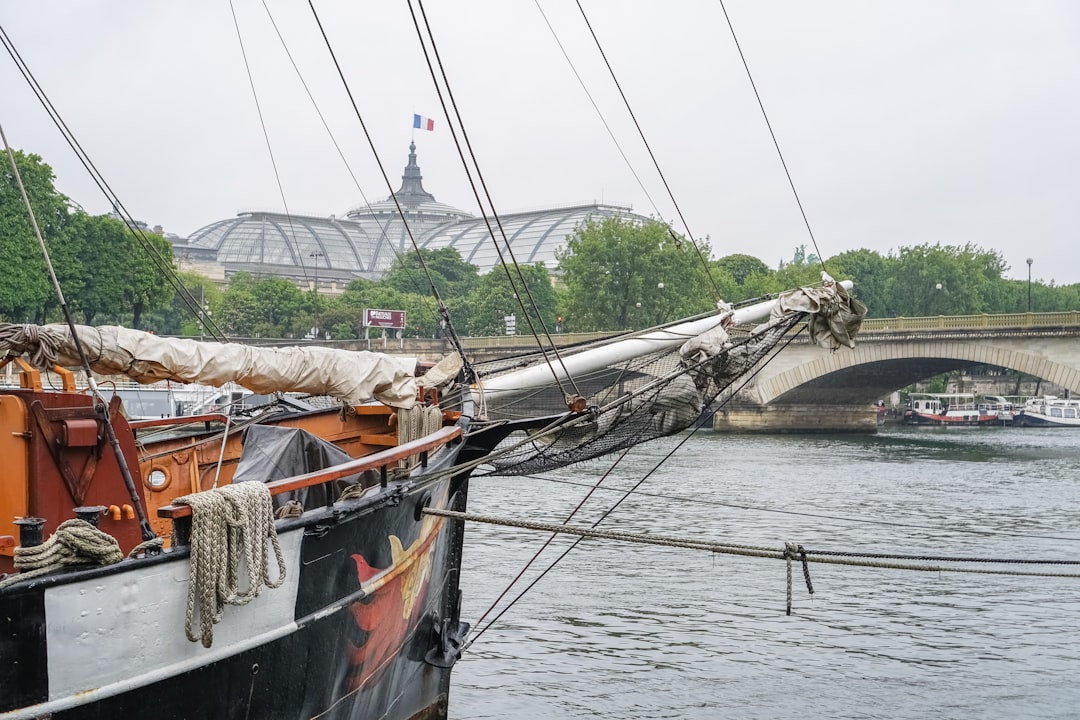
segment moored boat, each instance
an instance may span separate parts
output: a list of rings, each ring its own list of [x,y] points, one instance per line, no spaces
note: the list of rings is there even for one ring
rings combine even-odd
[[[483,462],[488,473],[525,474],[590,459],[684,430],[700,417],[702,409],[775,349],[786,334],[806,320],[810,338],[828,347],[852,346],[865,308],[848,296],[844,285],[827,278],[821,288],[804,289],[744,308],[730,308],[560,355],[556,364],[543,352],[480,368],[449,358],[423,375],[385,356],[320,348],[258,348],[162,338],[119,327],[76,327],[61,299],[67,325],[0,326],[0,352],[22,368],[19,388],[0,392],[0,440],[7,469],[0,496],[0,718],[94,718],[152,714],[160,718],[372,718],[406,720],[448,717],[450,673],[467,640],[459,587],[464,520],[438,513],[466,510],[469,475]],[[215,406],[191,416],[129,419],[122,394],[77,389],[70,367],[109,376],[122,373],[143,384],[164,381],[222,386],[235,382],[274,400],[249,412],[232,415]],[[290,392],[332,397],[336,404],[321,410],[289,399]],[[39,374],[49,368],[64,378],[61,390],[47,390]],[[457,340],[446,308],[440,309],[449,336]]]
[[[1012,423],[1014,419],[1013,405],[1000,396],[989,396],[977,401],[975,394],[967,393],[911,393],[908,398],[908,405],[904,415],[905,423],[915,425],[938,426],[970,426],[1007,425]]]
[[[377,360],[368,379],[384,402],[371,404],[356,396],[348,405],[314,411],[279,400],[247,418],[212,413],[189,417],[127,421],[119,395],[107,401],[76,391],[72,381],[61,391],[44,391],[37,371],[20,358],[22,387],[0,394],[7,471],[2,492],[0,611],[5,630],[0,673],[0,718],[97,717],[153,707],[161,717],[228,717],[238,707],[251,717],[416,717],[444,713],[456,644],[465,632],[458,620],[457,574],[461,524],[421,513],[424,508],[464,507],[464,476],[452,472],[472,413],[467,389],[460,389],[454,412],[438,405],[433,387],[424,388],[394,364]],[[227,526],[222,513],[244,520],[243,534],[214,546]],[[236,574],[259,566],[262,572],[237,582]],[[110,426],[120,453],[109,453]],[[232,578],[231,591],[214,590]]]
[[[1015,424],[1024,427],[1080,427],[1080,400],[1047,395],[1041,397],[1028,399],[1021,411],[1017,415]]]

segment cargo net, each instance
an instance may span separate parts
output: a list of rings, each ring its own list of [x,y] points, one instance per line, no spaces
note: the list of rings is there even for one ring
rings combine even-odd
[[[492,453],[488,468],[480,468],[474,475],[522,475],[548,471],[624,449],[686,429],[699,419],[709,404],[758,364],[807,313],[789,313],[753,331],[710,331],[714,343],[704,349],[694,347],[695,339],[684,345],[650,353],[584,376],[574,375],[574,387],[586,399],[587,411],[567,415],[566,394],[558,385],[512,393],[500,393],[480,400],[487,421],[496,422],[547,415],[562,416],[547,427],[513,433]],[[522,356],[512,359],[474,365],[481,380],[520,368],[543,357]]]

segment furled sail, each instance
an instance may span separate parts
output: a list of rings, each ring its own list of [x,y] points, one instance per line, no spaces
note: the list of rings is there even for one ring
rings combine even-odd
[[[416,403],[417,384],[410,367],[400,359],[378,353],[318,347],[290,347],[272,348],[161,337],[141,331],[115,326],[76,326],[78,337],[94,372],[107,375],[125,375],[142,384],[168,380],[217,386],[234,382],[257,393],[294,392],[333,396],[351,406],[375,399],[393,407],[410,408]],[[59,324],[39,325],[0,324],[0,350],[27,355],[34,366],[45,370],[54,365],[73,367],[82,364],[68,326]]]
[[[567,396],[572,390],[583,398],[586,411],[570,416],[563,415],[549,427],[533,428],[525,442],[513,437],[491,458],[492,474],[516,475],[542,472],[624,449],[688,428],[721,392],[738,390],[738,383],[774,350],[787,333],[806,319],[813,342],[828,347],[851,346],[867,308],[846,293],[851,283],[836,283],[826,277],[823,287],[797,289],[772,300],[736,310],[729,310],[614,341],[610,340],[566,354],[560,362],[522,367],[522,358],[473,365],[480,378],[481,414],[491,421],[522,419],[542,415],[541,409],[554,416],[565,413]]]

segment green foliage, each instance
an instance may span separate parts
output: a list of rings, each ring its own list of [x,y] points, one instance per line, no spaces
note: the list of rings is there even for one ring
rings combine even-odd
[[[401,291],[384,283],[378,283],[358,278],[349,284],[339,301],[342,313],[340,322],[347,322],[349,326],[356,329],[357,337],[363,337],[364,332],[362,328],[364,309],[404,310],[406,314],[406,327],[403,334],[407,337],[437,337],[443,334],[436,301],[429,295]],[[369,329],[369,337],[383,337],[382,329]],[[456,305],[464,304],[463,298],[455,298]],[[457,322],[451,310],[452,321]]]
[[[975,314],[995,311],[991,292],[993,284],[1001,279],[1004,264],[998,253],[984,250],[969,244],[962,246],[923,245],[901,248],[896,258],[892,275],[886,283],[886,293],[890,300],[894,314],[903,316],[960,315]]]
[[[709,263],[708,275],[691,243],[675,240],[662,222],[611,218],[589,222],[568,240],[559,262],[561,283],[554,286],[543,265],[520,268],[539,310],[536,330],[563,331],[639,329],[711,309],[717,297],[736,302],[819,282],[821,266],[804,245],[796,248],[792,260],[776,270],[751,255],[731,254]],[[194,311],[177,295],[161,270],[171,263],[171,247],[165,239],[150,233],[138,239],[121,223],[107,216],[89,217],[55,189],[53,171],[39,156],[16,151],[14,157],[69,306],[87,323],[106,322],[147,326],[162,334],[201,335]],[[854,280],[856,296],[868,305],[870,317],[1027,312],[1080,310],[1080,284],[1064,286],[1002,277],[1008,269],[1000,253],[971,245],[913,245],[883,255],[867,249],[850,250],[828,259],[825,266],[834,278]],[[445,333],[427,277],[414,253],[408,253],[393,266],[382,283],[355,279],[338,298],[302,291],[285,278],[256,279],[246,273],[233,276],[224,291],[199,274],[181,274],[181,281],[198,303],[206,303],[216,324],[232,337],[303,337],[315,326],[339,339],[363,337],[363,311],[371,307],[406,311],[406,336],[440,337]],[[7,157],[0,167],[0,254],[6,265],[0,277],[0,321],[56,322],[58,301]],[[482,277],[453,247],[420,252],[459,334],[503,334],[505,314],[515,313],[520,334],[531,331],[514,293],[528,304],[515,274],[513,285],[501,268]],[[707,258],[710,249],[703,242],[700,253]]]
[[[139,326],[142,313],[168,307],[174,294],[161,269],[172,265],[172,248],[164,238],[148,232],[138,240],[121,222],[106,216],[92,216],[72,207],[68,199],[55,190],[52,169],[38,156],[15,152],[15,160],[58,280],[70,308],[89,324],[102,317]],[[0,176],[0,254],[6,261],[5,271],[0,277],[0,318],[44,322],[58,319],[59,300],[54,290],[13,171],[6,158]],[[152,261],[150,253],[157,255],[157,262]]]
[[[212,309],[216,323],[220,325],[226,334],[234,336],[277,337],[300,337],[314,325],[315,309],[302,291],[293,283],[283,278],[268,278],[256,280],[249,273],[238,273],[230,279],[228,287],[222,295],[220,306]]]
[[[198,322],[197,307],[204,303],[211,313],[211,320],[215,317],[215,311],[221,307],[221,292],[213,281],[206,277],[190,271],[177,272],[177,279],[190,293],[192,300],[191,306],[180,293],[174,292],[165,306],[149,312],[144,317],[145,327],[153,329],[157,334],[189,336],[213,335]]]
[[[727,271],[739,286],[743,285],[748,277],[755,274],[766,277],[770,272],[769,267],[760,259],[744,254],[731,254],[723,257],[715,261],[715,266],[719,269]]]
[[[106,216],[90,216],[80,212],[73,215],[66,234],[68,244],[75,254],[75,259],[64,264],[70,274],[61,281],[72,308],[82,313],[86,323],[90,324],[100,315],[115,317],[126,322],[130,315],[132,327],[140,328],[143,313],[165,308],[170,304],[175,290],[164,278],[162,267],[171,268],[173,264],[171,245],[159,235],[143,231],[138,238],[119,220]]]
[[[854,292],[867,307],[871,316],[887,316],[890,312],[887,284],[894,271],[890,258],[885,258],[873,251],[861,249],[841,253],[829,259],[826,264],[829,274],[838,279],[850,279],[855,283]]]
[[[173,286],[167,281],[167,274],[175,271],[172,248],[168,241],[158,234],[142,231],[137,238],[129,231],[123,235],[127,253],[127,269],[124,289],[125,299],[132,311],[132,327],[141,328],[141,317],[143,313],[160,309],[168,306],[175,292]]]
[[[528,294],[522,288],[521,280],[511,268],[510,279],[505,272],[498,268],[481,277],[476,287],[466,299],[469,315],[469,334],[476,336],[501,335],[505,333],[505,317],[513,313],[517,318],[517,334],[530,334],[530,322],[539,336],[546,332],[555,332],[557,312],[556,294],[546,267],[541,263],[520,268]],[[528,312],[523,315],[522,304]],[[533,301],[536,305],[536,310],[531,306]]]
[[[432,281],[444,301],[453,298],[463,298],[474,288],[479,276],[477,267],[463,260],[458,250],[454,248],[442,248],[431,250],[425,249],[420,251],[423,262],[431,276],[430,282],[416,254],[411,252],[403,255],[397,259],[383,279],[382,284],[402,292],[429,295]]]
[[[0,274],[0,318],[21,322],[45,320],[47,307],[57,303],[39,243],[34,233],[10,160],[5,153],[0,161],[0,255],[4,260],[4,272]],[[53,171],[40,156],[14,151],[15,162],[47,247],[60,251],[60,257],[54,260],[58,276],[71,268],[64,268],[64,261],[70,260],[70,253],[64,250],[64,232],[70,220],[69,200],[55,189]]]
[[[567,289],[565,324],[572,331],[641,329],[713,308],[715,295],[697,252],[688,242],[673,242],[666,225],[653,219],[639,223],[624,218],[606,218],[600,221],[590,220],[574,235],[567,239],[567,248],[559,254],[559,267]],[[701,248],[702,255],[708,256],[708,246]]]

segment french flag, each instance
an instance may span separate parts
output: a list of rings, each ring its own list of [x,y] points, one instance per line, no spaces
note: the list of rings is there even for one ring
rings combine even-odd
[[[434,120],[430,118],[426,118],[414,113],[413,120],[413,128],[433,131],[434,127]]]

